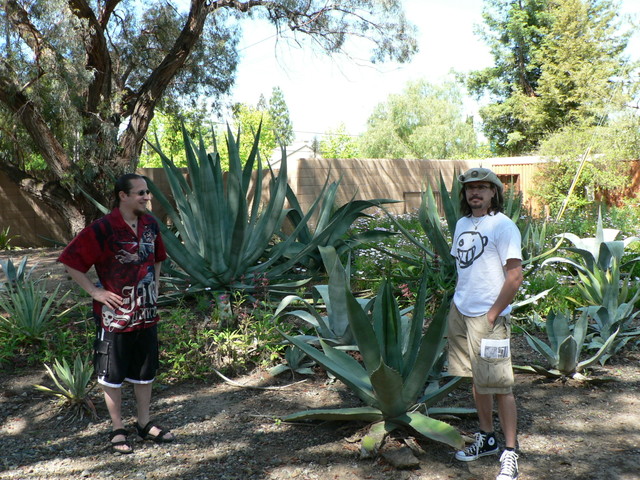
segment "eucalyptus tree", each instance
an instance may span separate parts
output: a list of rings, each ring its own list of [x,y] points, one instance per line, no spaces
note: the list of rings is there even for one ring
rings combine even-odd
[[[594,126],[606,122],[608,113],[622,110],[639,83],[630,73],[635,66],[627,60],[624,53],[633,30],[619,13],[619,6],[611,0],[565,0],[561,2],[546,0],[485,0],[484,18],[485,26],[479,33],[489,46],[495,61],[493,66],[470,74],[466,81],[470,91],[480,97],[485,97],[489,102],[480,112],[484,122],[484,132],[491,144],[494,153],[511,155],[533,152],[543,139],[550,134],[572,126]]]
[[[340,0],[332,2],[321,0],[216,0],[192,0],[187,4],[170,0],[129,1],[119,0],[4,0],[0,18],[4,31],[0,41],[0,169],[36,202],[43,202],[59,210],[68,223],[69,234],[77,233],[98,211],[79,192],[83,190],[104,204],[114,176],[137,165],[143,141],[157,107],[168,108],[206,96],[216,100],[234,84],[238,55],[237,47],[243,22],[262,17],[271,22],[279,35],[292,37],[295,42],[310,38],[316,46],[331,54],[342,51],[350,34],[371,40],[372,61],[407,61],[416,50],[415,28],[406,21],[401,0]]]
[[[362,135],[360,143],[360,152],[363,156],[371,158],[423,158],[436,159],[457,158],[474,155],[477,148],[477,137],[473,124],[464,114],[462,92],[453,82],[446,82],[440,85],[432,84],[424,80],[409,82],[402,93],[390,95],[386,101],[377,105],[369,118],[366,132]]]

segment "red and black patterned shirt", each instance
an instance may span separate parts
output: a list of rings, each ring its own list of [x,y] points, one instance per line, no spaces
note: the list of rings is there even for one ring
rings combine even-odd
[[[85,273],[94,265],[99,280],[103,288],[119,295],[123,298],[123,305],[114,310],[97,301],[93,302],[94,317],[109,331],[126,332],[148,328],[156,324],[159,320],[157,305],[157,285],[155,281],[155,264],[166,260],[167,256],[156,220],[149,213],[138,217],[137,236],[124,220],[119,209],[115,208],[111,212],[82,230],[63,251],[58,259],[63,264]]]

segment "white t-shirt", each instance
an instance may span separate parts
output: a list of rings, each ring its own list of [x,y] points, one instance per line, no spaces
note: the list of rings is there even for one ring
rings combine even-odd
[[[515,223],[502,213],[484,215],[479,219],[472,217],[463,217],[457,221],[451,253],[456,260],[458,277],[453,303],[464,316],[476,317],[486,314],[495,302],[505,281],[505,266],[508,259],[522,259],[521,248],[521,235]],[[512,309],[510,305],[499,315],[508,315]]]

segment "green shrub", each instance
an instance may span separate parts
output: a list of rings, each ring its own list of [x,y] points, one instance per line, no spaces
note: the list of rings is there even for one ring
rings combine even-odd
[[[229,373],[241,373],[255,367],[269,367],[281,362],[286,347],[278,330],[293,332],[294,326],[273,318],[273,312],[271,308],[262,303],[258,304],[251,303],[238,294],[231,302],[232,313],[234,320],[230,326],[220,319],[218,307],[215,303],[209,303],[208,312],[197,312],[196,306],[205,304],[201,300],[196,304],[183,304],[162,310],[159,326],[159,335],[161,364],[160,379],[167,381],[177,381],[194,378],[204,379],[218,370]]]

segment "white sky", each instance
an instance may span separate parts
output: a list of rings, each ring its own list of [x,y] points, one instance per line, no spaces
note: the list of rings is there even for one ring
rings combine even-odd
[[[482,0],[404,0],[407,17],[418,27],[419,52],[409,64],[369,64],[368,50],[352,54],[353,60],[338,59],[317,53],[310,46],[302,47],[281,41],[276,43],[273,27],[266,23],[253,22],[245,24],[243,38],[240,43],[241,59],[231,101],[255,105],[261,93],[268,99],[274,86],[279,86],[284,92],[297,141],[309,141],[344,122],[350,134],[359,134],[365,130],[367,119],[377,104],[385,101],[389,94],[401,92],[408,81],[424,78],[435,83],[442,81],[452,69],[462,73],[490,66],[493,60],[486,46],[474,32],[474,26],[481,24]],[[623,0],[621,12],[640,17],[640,0]],[[629,48],[634,58],[640,57],[640,39],[637,34]],[[469,108],[472,113],[476,107],[470,103]]]

